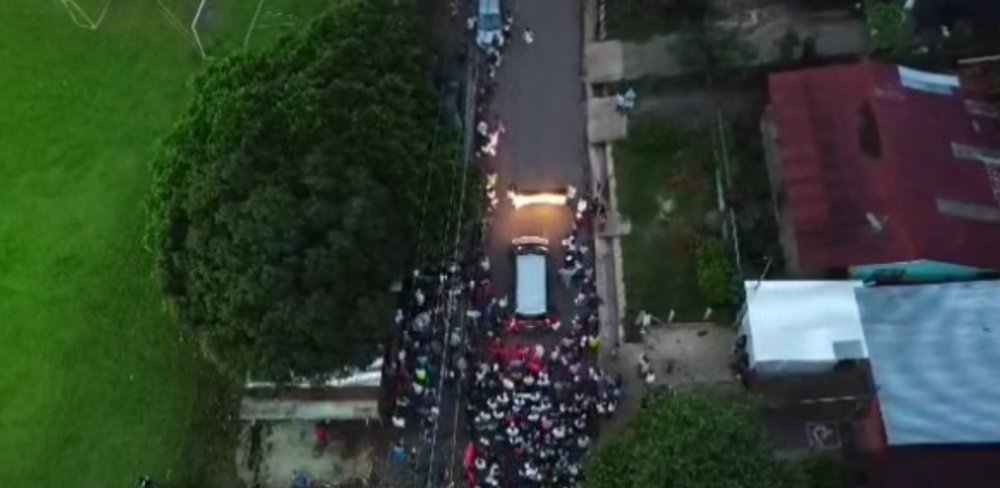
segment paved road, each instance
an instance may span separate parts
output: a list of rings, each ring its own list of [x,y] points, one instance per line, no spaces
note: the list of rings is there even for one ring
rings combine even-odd
[[[511,44],[506,48],[499,74],[493,113],[498,115],[506,130],[499,143],[497,171],[500,178],[498,186],[502,191],[512,182],[520,188],[537,190],[571,185],[583,189],[586,163],[584,85],[581,77],[582,55],[582,2],[578,0],[507,0],[505,6],[514,14],[514,33]],[[509,249],[511,239],[520,235],[543,235],[553,241],[553,251],[557,251],[559,241],[569,230],[572,216],[568,209],[534,208],[512,212],[509,201],[503,201],[493,219],[490,247],[494,262],[494,278],[499,290],[510,290],[511,264]],[[523,33],[525,28],[531,28],[535,38],[531,46],[525,43]],[[556,253],[551,264],[556,265],[562,257]]]

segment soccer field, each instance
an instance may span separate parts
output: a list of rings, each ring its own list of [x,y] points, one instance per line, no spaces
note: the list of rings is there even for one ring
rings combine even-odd
[[[131,488],[140,474],[197,486],[218,464],[232,459],[216,416],[227,408],[214,402],[227,386],[207,370],[180,337],[177,326],[161,311],[160,296],[151,275],[152,257],[142,249],[143,203],[149,190],[149,165],[158,143],[189,99],[188,77],[205,64],[186,29],[200,0],[113,0],[102,17],[106,0],[3,0],[0,5],[0,145],[0,487],[61,488]],[[254,15],[263,23],[248,43],[251,47],[317,12],[319,0],[298,1],[294,16],[282,19],[280,6],[294,0],[268,0],[264,3],[209,0],[198,25],[211,56],[242,46]]]

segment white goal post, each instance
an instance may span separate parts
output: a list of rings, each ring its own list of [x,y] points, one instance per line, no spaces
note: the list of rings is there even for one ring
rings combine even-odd
[[[183,35],[191,40],[202,59],[208,60],[214,57],[207,52],[199,32],[198,26],[209,0],[200,0],[194,15],[189,25],[185,26],[178,18],[176,14],[161,0],[155,0],[166,21]],[[90,30],[97,30],[103,22],[114,0],[108,0],[96,20],[90,17],[75,0],[59,0],[66,9],[73,23],[79,27]],[[266,0],[258,0],[255,11],[242,40],[242,49],[248,49],[253,34],[258,25]]]
[[[105,5],[96,21],[90,18],[82,8],[73,0],[61,0],[61,2],[66,9],[73,22],[79,27],[91,30],[96,30],[102,23],[113,0],[109,0]]]

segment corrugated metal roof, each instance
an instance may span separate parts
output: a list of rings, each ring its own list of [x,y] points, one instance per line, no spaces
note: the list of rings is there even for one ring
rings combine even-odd
[[[1000,269],[1000,253],[993,248],[1000,239],[1000,224],[940,213],[935,202],[942,199],[982,206],[1000,207],[983,162],[956,159],[952,151],[953,143],[1000,150],[1000,127],[996,119],[968,111],[967,101],[981,99],[965,85],[949,96],[902,87],[898,67],[868,62],[854,65],[827,67],[771,75],[770,90],[788,206],[798,248],[799,266],[804,271],[819,272],[858,265],[911,261],[927,259],[986,269]],[[875,117],[881,155],[878,159],[863,153],[860,134],[866,110]],[[870,223],[872,216],[884,224],[878,229]]]
[[[886,436],[890,446],[1000,443],[1000,281],[987,281],[930,285],[859,288],[855,290]]]

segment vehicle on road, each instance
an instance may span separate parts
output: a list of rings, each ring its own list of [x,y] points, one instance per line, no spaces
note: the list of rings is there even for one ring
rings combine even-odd
[[[549,318],[548,269],[548,238],[533,236],[524,236],[513,240],[513,251],[515,258],[515,313],[510,328],[515,332],[524,329],[550,328],[554,322]]]
[[[479,0],[478,4],[477,27],[477,44],[484,48],[493,45],[502,45],[504,40],[502,31],[503,27],[502,14],[500,6],[500,0]]]

